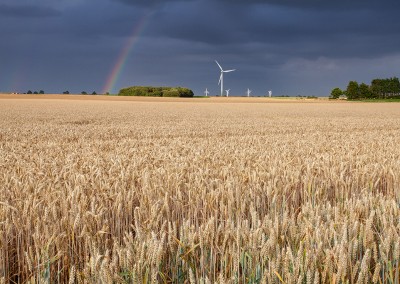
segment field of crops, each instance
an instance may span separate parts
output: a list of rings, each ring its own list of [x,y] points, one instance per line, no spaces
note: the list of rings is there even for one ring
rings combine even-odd
[[[275,103],[260,99],[149,99],[62,99],[41,97],[37,99],[3,95],[0,100],[0,283],[311,283],[399,283],[400,239],[400,105],[396,103],[337,103],[333,102],[307,103],[288,100]]]

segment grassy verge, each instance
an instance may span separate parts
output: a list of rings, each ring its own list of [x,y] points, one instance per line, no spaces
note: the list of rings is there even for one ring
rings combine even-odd
[[[381,103],[390,102],[400,102],[400,98],[392,98],[388,99],[366,99],[354,100],[350,100],[348,101],[352,101],[369,102],[383,102]]]

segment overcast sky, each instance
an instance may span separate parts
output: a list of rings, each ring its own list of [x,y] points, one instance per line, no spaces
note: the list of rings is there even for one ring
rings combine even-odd
[[[370,83],[372,78],[400,76],[400,23],[398,16],[400,9],[400,0],[371,1],[365,0],[179,0],[0,0],[0,91],[15,92],[38,91],[42,89],[47,93],[59,93],[67,90],[75,93],[83,91],[100,93],[106,90],[114,71],[120,71],[111,89],[113,93],[126,86],[140,85],[184,86],[194,90],[197,95],[201,95],[207,87],[213,96],[218,94],[219,69],[213,60],[218,60],[225,69],[238,69],[224,76],[225,89],[231,89],[230,95],[244,95],[248,87],[252,89],[254,95],[264,95],[271,89],[274,95],[306,95],[327,96],[334,87],[345,88],[349,80]],[[122,65],[117,64],[124,54],[126,59]]]

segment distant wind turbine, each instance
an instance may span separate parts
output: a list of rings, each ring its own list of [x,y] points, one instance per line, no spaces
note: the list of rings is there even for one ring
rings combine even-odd
[[[247,97],[250,97],[250,95],[252,91],[249,89],[247,91]]]
[[[207,88],[206,89],[204,93],[206,97],[208,96],[209,92]]]
[[[237,69],[227,70],[223,70],[223,69],[219,63],[215,60],[216,63],[219,67],[221,71],[221,73],[219,81],[218,85],[219,83],[221,86],[221,96],[223,96],[223,74],[226,73],[235,71]]]
[[[229,97],[229,95],[230,89],[225,90],[226,92],[226,96]]]

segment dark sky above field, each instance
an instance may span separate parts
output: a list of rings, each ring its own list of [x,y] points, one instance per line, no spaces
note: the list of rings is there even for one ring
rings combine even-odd
[[[238,70],[225,76],[225,89],[231,89],[230,95],[244,95],[247,88],[252,89],[255,96],[264,96],[268,90],[272,90],[274,95],[328,95],[333,87],[345,88],[349,79],[369,83],[373,78],[400,76],[400,23],[398,19],[400,10],[400,0],[331,0],[148,0],[0,0],[0,91],[15,92],[25,92],[29,89],[48,92],[61,92],[67,90],[71,92],[92,91],[101,92],[111,86],[114,93],[122,87],[134,85],[153,85],[184,86],[192,89],[200,96],[206,87],[215,96],[218,92],[219,69],[214,60],[218,60],[224,68]],[[117,65],[121,59],[126,59],[122,65]]]

